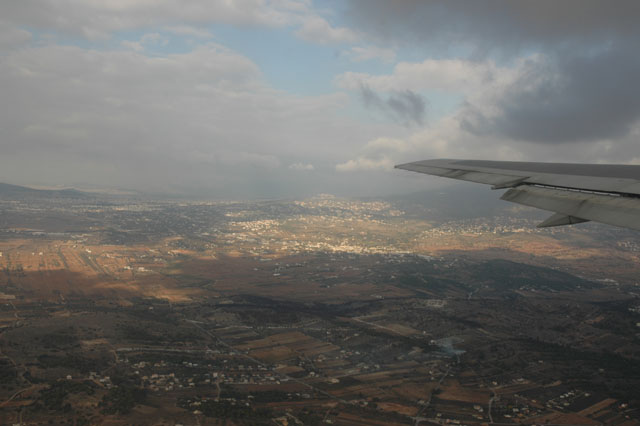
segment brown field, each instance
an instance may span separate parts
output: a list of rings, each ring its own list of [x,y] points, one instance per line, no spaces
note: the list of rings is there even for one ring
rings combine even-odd
[[[291,366],[285,365],[287,366],[280,366],[275,368],[275,371],[282,374],[293,374],[298,373],[302,371],[306,371],[304,369],[298,366]]]
[[[347,426],[363,426],[367,425],[376,426],[394,426],[401,424],[388,421],[382,420],[378,420],[368,417],[369,418],[364,418],[360,416],[348,413],[341,412],[336,418],[337,424]]]
[[[389,389],[394,393],[403,398],[406,398],[412,400],[428,400],[430,397],[433,389],[437,388],[437,382],[430,382],[432,383],[417,384],[411,383],[399,385]]]
[[[529,420],[533,421],[536,423],[548,423],[560,425],[597,425],[602,423],[591,419],[577,414],[571,413],[566,414],[562,413],[553,413],[535,418]]]
[[[311,338],[300,332],[288,332],[273,335],[263,338],[250,341],[239,345],[235,345],[236,350],[249,351],[250,356],[257,358],[264,361],[273,362],[283,361],[302,354],[309,356],[313,356],[337,350],[339,349],[337,346]]]
[[[270,363],[274,363],[284,361],[296,356],[296,352],[285,346],[278,346],[272,348],[260,350],[250,351],[249,354],[251,357],[256,358],[262,361]]]
[[[457,380],[446,380],[441,387],[443,391],[438,395],[438,399],[472,403],[479,404],[487,404],[489,400],[491,392],[481,390],[462,387]]]
[[[0,251],[4,254],[0,259],[0,268],[6,272],[0,275],[0,288],[16,287],[25,295],[31,298],[53,301],[63,301],[65,297],[83,296],[115,299],[136,296],[150,296],[163,298],[173,301],[185,301],[200,293],[198,290],[179,288],[176,281],[151,269],[165,266],[161,262],[149,263],[145,256],[150,255],[150,249],[145,247],[104,246],[83,245],[65,241],[53,241],[9,240],[0,242]]]
[[[578,415],[585,416],[589,416],[604,409],[618,401],[612,398],[607,398],[577,413]]]
[[[394,287],[369,284],[338,284],[331,288],[322,287],[318,282],[293,280],[285,274],[280,277],[273,277],[273,265],[262,263],[251,257],[232,257],[214,253],[197,253],[184,250],[167,250],[168,239],[151,246],[117,246],[93,244],[62,240],[49,240],[45,241],[16,239],[0,241],[0,270],[5,271],[0,276],[0,293],[3,300],[14,300],[16,291],[28,299],[47,300],[53,302],[64,302],[65,298],[82,297],[117,300],[124,304],[132,297],[151,297],[164,299],[174,302],[186,302],[208,297],[216,297],[248,293],[273,298],[280,298],[284,295],[299,300],[322,300],[328,302],[341,302],[347,299],[356,299],[380,297],[401,297],[411,295],[410,291]],[[310,356],[333,350],[330,346],[317,345],[299,349]],[[293,257],[286,260],[294,262],[302,259]]]
[[[258,392],[262,392],[274,390],[279,391],[292,393],[297,392],[308,392],[310,388],[300,383],[289,381],[291,382],[276,384],[248,384],[244,385],[240,384],[233,384],[234,389],[236,389],[246,393]]]
[[[389,402],[381,402],[377,404],[378,408],[384,411],[391,411],[410,416],[414,416],[418,413],[419,409],[418,407]]]

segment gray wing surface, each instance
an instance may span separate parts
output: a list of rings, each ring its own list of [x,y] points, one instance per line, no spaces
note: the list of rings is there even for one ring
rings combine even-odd
[[[492,189],[509,189],[502,195],[501,199],[554,212],[552,216],[537,226],[542,227],[565,225],[590,221],[594,221],[622,227],[640,230],[640,166],[628,165],[520,162],[472,160],[438,159],[414,162],[395,166],[396,168],[444,177],[492,185]]]

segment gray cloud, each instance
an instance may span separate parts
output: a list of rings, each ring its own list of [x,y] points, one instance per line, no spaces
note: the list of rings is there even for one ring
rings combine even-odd
[[[350,0],[347,15],[353,25],[373,36],[395,42],[411,41],[432,46],[434,42],[459,43],[489,50],[502,50],[529,47],[533,44],[555,48],[558,44],[571,43],[587,45],[640,35],[640,28],[637,24],[640,16],[640,3],[634,0],[619,0],[614,3],[601,0],[478,0],[470,2],[463,0]]]
[[[0,49],[9,49],[22,46],[26,44],[32,40],[32,35],[27,31],[16,27],[6,22],[0,21]]]
[[[3,18],[19,25],[83,36],[90,39],[106,39],[115,31],[136,29],[179,22],[183,25],[188,24],[208,24],[212,22],[222,22],[234,25],[254,25],[270,27],[282,27],[290,24],[309,11],[305,5],[288,5],[282,2],[266,0],[249,0],[233,2],[217,0],[195,0],[186,2],[178,0],[165,0],[153,2],[137,1],[112,2],[65,0],[23,0],[14,2],[3,2],[1,7]]]
[[[399,91],[391,94],[385,99],[372,90],[368,85],[361,84],[359,90],[360,97],[366,107],[376,109],[381,111],[395,120],[406,125],[415,124],[422,126],[426,112],[426,102],[420,95],[410,90]]]
[[[348,95],[337,93],[305,97],[291,95],[268,86],[256,64],[245,57],[213,42],[188,52],[157,57],[126,50],[93,50],[72,46],[46,45],[12,50],[0,56],[0,90],[7,100],[0,103],[0,180],[20,184],[68,184],[117,186],[136,189],[198,192],[235,197],[306,194],[320,187],[326,192],[345,187],[345,182],[317,177],[344,158],[345,153],[379,133],[380,126],[361,126],[341,114]],[[288,168],[288,164],[313,162],[315,168],[304,173]]]
[[[640,1],[622,0],[613,3],[600,0],[479,0],[471,2],[459,0],[400,0],[392,2],[381,0],[351,0],[348,16],[353,24],[359,30],[392,44],[408,44],[415,48],[440,46],[469,48],[472,57],[495,56],[503,63],[535,51],[535,58],[512,84],[493,92],[491,99],[481,98],[490,104],[480,104],[469,98],[459,113],[461,127],[475,136],[499,136],[517,140],[544,143],[587,142],[625,137],[640,118],[640,87],[637,83],[640,67],[637,50],[640,39]]]
[[[551,159],[630,161],[637,146],[640,90],[634,79],[640,69],[635,47],[640,38],[638,2],[620,0],[613,4],[588,0],[489,1],[351,0],[348,15],[337,20],[344,29],[316,20],[317,28],[331,29],[329,41],[354,41],[377,49],[343,46],[363,59],[381,53],[417,61],[397,63],[391,76],[364,74],[370,64],[354,66],[337,81],[339,90],[353,90],[367,107],[402,124],[418,127],[431,117],[430,128],[404,129],[386,120],[364,120],[347,107],[349,96],[342,91],[320,95],[296,95],[271,86],[255,62],[218,44],[194,45],[188,52],[159,54],[150,51],[143,33],[186,34],[192,39],[208,40],[212,23],[286,29],[293,33],[317,13],[309,1],[249,0],[240,2],[163,0],[153,5],[148,2],[79,2],[75,0],[23,0],[4,2],[0,8],[0,89],[7,101],[0,103],[0,181],[19,183],[80,183],[144,189],[197,191],[231,197],[276,196],[316,192],[377,193],[430,181],[398,173],[375,174],[399,162],[437,156],[484,157],[540,160]],[[438,100],[443,91],[467,101],[457,113],[429,106],[419,92]],[[126,49],[119,44],[118,32],[134,30],[141,38]],[[300,59],[294,56],[285,67],[299,67]],[[359,170],[347,176],[334,173],[338,170]],[[529,65],[521,65],[523,53],[531,58]],[[570,142],[585,141],[578,151]]]
[[[626,136],[640,116],[640,86],[637,82],[640,74],[640,58],[620,48],[613,48],[596,53],[576,53],[554,54],[543,60],[533,61],[526,65],[517,79],[500,93],[491,109],[483,105],[467,105],[461,112],[461,127],[476,135],[492,134],[518,140],[546,143],[578,142],[620,138]]]

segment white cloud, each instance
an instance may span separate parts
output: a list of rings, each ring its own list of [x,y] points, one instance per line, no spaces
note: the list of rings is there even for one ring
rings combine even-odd
[[[344,89],[360,91],[364,84],[382,92],[392,92],[402,90],[439,91],[455,92],[463,96],[464,102],[455,110],[433,122],[429,126],[399,138],[376,138],[365,144],[350,160],[337,164],[336,169],[342,171],[388,169],[396,164],[430,158],[448,157],[455,158],[480,158],[514,160],[545,158],[548,154],[538,147],[533,147],[528,144],[490,135],[470,134],[463,124],[474,118],[468,112],[478,107],[486,118],[495,113],[497,103],[506,89],[527,72],[529,62],[539,60],[535,55],[515,62],[511,68],[499,67],[490,61],[477,62],[458,60],[427,60],[417,63],[399,63],[389,75],[373,75],[361,73],[346,73],[336,78],[336,83]]]
[[[389,48],[383,48],[375,46],[368,46],[366,47],[356,46],[345,52],[346,54],[353,62],[361,62],[376,59],[380,60],[386,63],[391,63],[396,59],[396,54],[394,50]]]
[[[194,26],[182,25],[173,25],[164,27],[165,30],[174,34],[182,36],[193,37],[203,39],[209,39],[213,37],[212,33],[205,29]]]
[[[109,1],[95,0],[21,0],[17,2],[3,2],[0,8],[0,16],[11,22],[35,28],[59,31],[82,36],[92,39],[108,38],[112,32],[156,26],[193,25],[220,22],[235,25],[255,25],[271,27],[283,27],[297,23],[301,14],[309,13],[310,3],[305,0],[298,1],[288,0],[192,0],[188,1],[176,0],[113,0]]]
[[[139,41],[134,41],[124,40],[120,43],[124,48],[130,49],[137,52],[141,52],[150,47],[161,46],[166,46],[169,42],[168,38],[156,32],[152,33],[147,33],[140,37]]]
[[[301,188],[304,184],[300,179],[291,178],[297,167],[310,171],[309,157],[317,164],[333,164],[348,151],[380,131],[379,125],[363,128],[340,111],[349,102],[346,95],[338,92],[319,96],[293,96],[269,87],[258,66],[246,57],[215,43],[208,43],[189,52],[164,56],[148,56],[141,52],[122,50],[95,50],[72,46],[46,45],[23,48],[0,55],[0,92],[11,101],[3,103],[0,112],[0,139],[3,145],[0,160],[0,181],[14,181],[109,184],[146,189],[175,185],[220,187],[222,191],[263,191],[266,184],[278,178],[280,183],[269,186],[271,193],[285,186]],[[281,167],[285,157],[287,166]],[[300,163],[293,168],[287,165]]]
[[[135,41],[123,40],[120,45],[124,47],[124,48],[132,50],[137,52],[141,52],[145,49],[139,41]]]
[[[398,138],[376,138],[365,144],[349,160],[338,163],[335,169],[343,171],[386,170],[396,164],[430,158],[468,158],[537,161],[597,162],[603,161],[628,163],[633,156],[625,157],[624,152],[634,152],[640,130],[640,123],[636,123],[628,136],[617,140],[601,139],[581,143],[580,150],[576,150],[574,145],[564,146],[556,144],[543,145],[529,141],[516,140],[493,133],[470,132],[469,128],[483,128],[476,120],[489,120],[501,113],[500,104],[506,94],[517,86],[519,91],[535,90],[537,82],[530,73],[544,63],[544,58],[533,55],[514,62],[511,67],[498,67],[490,62],[477,63],[451,60],[440,61],[430,60],[415,64],[403,64],[396,67],[390,75],[346,74],[338,78],[338,84],[343,88],[356,90],[363,81],[379,90],[398,90],[407,89],[458,91],[465,99],[458,108],[424,128]],[[547,74],[546,78],[554,78],[553,74]],[[527,87],[529,81],[533,88]],[[479,110],[482,114],[473,114]],[[397,133],[390,129],[390,134]]]
[[[467,93],[479,90],[497,81],[503,80],[512,71],[508,68],[497,67],[492,61],[487,60],[478,62],[465,60],[451,59],[428,59],[418,63],[400,62],[394,68],[392,74],[382,75],[373,75],[365,73],[348,72],[338,76],[335,81],[339,87],[350,90],[356,90],[364,84],[374,90],[387,92],[409,90],[415,91],[434,90],[462,93]]]
[[[365,171],[389,171],[393,169],[394,163],[392,159],[388,157],[371,158],[360,156],[355,159],[349,160],[347,162],[341,163],[336,165],[336,170],[340,172]]]
[[[322,44],[331,44],[354,43],[360,38],[355,32],[347,28],[341,27],[336,28],[323,18],[318,16],[310,16],[305,18],[301,27],[296,31],[296,35],[305,40],[313,43]]]
[[[412,133],[402,139],[384,138],[374,139],[367,143],[360,149],[360,153],[347,161],[336,165],[336,170],[344,172],[379,170],[390,170],[397,164],[431,158],[475,158],[515,160],[523,159],[523,155],[518,146],[504,140],[497,140],[493,138],[471,137],[460,128],[458,120],[453,116],[448,116],[438,121],[430,128]]]
[[[0,21],[0,49],[9,49],[25,45],[32,40],[32,34],[25,30],[17,27],[8,23]]]
[[[308,164],[299,162],[298,163],[294,163],[289,165],[289,169],[290,169],[298,171],[312,171],[314,170],[314,166],[312,164]]]
[[[362,153],[355,158],[336,165],[336,170],[341,172],[364,171],[379,170],[388,171],[392,169],[395,164],[397,164],[396,160],[402,153],[411,152],[412,148],[411,143],[400,139],[386,138],[377,138],[368,142],[361,150]]]
[[[144,45],[157,45],[164,46],[168,44],[169,40],[164,36],[156,32],[152,33],[147,33],[143,35],[140,39],[140,43]]]
[[[214,151],[207,150],[197,151],[190,151],[187,158],[195,164],[208,164],[213,166],[242,167],[246,167],[268,169],[276,169],[280,167],[281,163],[277,156],[270,154],[266,154],[254,152],[238,151],[230,150],[224,147],[219,147]]]

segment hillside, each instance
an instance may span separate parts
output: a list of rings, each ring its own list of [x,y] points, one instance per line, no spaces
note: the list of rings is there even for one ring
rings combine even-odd
[[[0,198],[7,199],[36,198],[84,198],[91,197],[91,194],[73,189],[49,190],[41,190],[12,184],[0,183]]]

